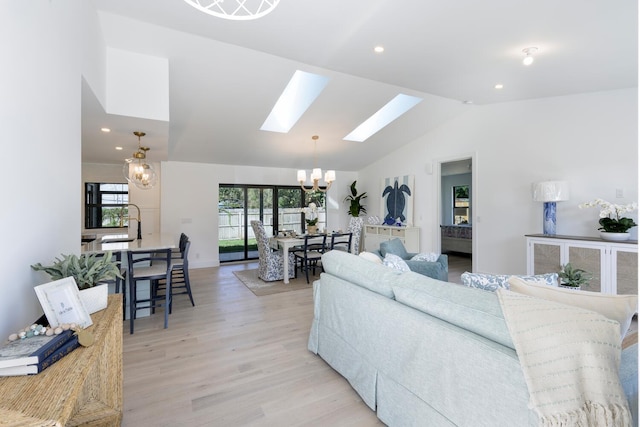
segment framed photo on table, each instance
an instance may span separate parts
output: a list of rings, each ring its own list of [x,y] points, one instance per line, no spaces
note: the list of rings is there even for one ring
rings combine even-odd
[[[74,323],[80,327],[85,328],[92,325],[92,320],[80,298],[79,290],[73,277],[69,277],[37,286],[34,289],[49,323],[51,327],[55,327],[61,324],[69,324]]]

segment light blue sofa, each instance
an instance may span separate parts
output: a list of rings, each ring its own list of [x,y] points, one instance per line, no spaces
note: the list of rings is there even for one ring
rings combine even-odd
[[[510,427],[538,426],[537,414],[528,408],[528,389],[495,293],[443,282],[412,272],[403,273],[344,252],[332,251],[323,255],[324,274],[314,284],[314,317],[308,343],[309,350],[318,355],[348,380],[369,407],[374,410],[381,421],[390,426],[473,426]],[[638,366],[637,344],[623,350],[620,377],[637,424]]]

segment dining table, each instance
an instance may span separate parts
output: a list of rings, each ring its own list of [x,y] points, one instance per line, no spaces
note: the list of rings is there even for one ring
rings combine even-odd
[[[282,249],[283,253],[283,271],[285,272],[283,275],[285,284],[289,284],[289,276],[287,273],[289,270],[289,259],[288,255],[290,249],[295,247],[304,245],[304,235],[300,235],[295,237],[290,237],[274,236],[269,239],[269,243],[270,247],[277,250]],[[322,239],[323,235],[317,235],[318,239]]]

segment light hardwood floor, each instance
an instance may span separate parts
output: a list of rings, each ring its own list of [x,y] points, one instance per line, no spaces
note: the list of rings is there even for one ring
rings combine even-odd
[[[383,425],[344,379],[317,356],[307,350],[307,340],[313,313],[312,292],[308,289],[257,297],[236,278],[232,271],[257,268],[256,262],[189,271],[196,306],[192,308],[185,295],[176,297],[168,328],[164,330],[161,309],[156,315],[135,320],[135,334],[129,335],[128,321],[124,322],[124,407],[123,426],[366,426]],[[454,278],[470,266],[460,271],[452,271]]]

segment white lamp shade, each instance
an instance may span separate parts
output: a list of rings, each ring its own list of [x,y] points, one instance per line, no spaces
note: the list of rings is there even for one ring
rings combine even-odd
[[[568,182],[564,181],[545,181],[543,182],[538,182],[533,184],[533,200],[540,202],[550,202],[565,201],[569,200],[569,189]]]
[[[322,170],[319,168],[314,168],[311,175],[311,179],[314,180],[320,180],[322,177]]]
[[[334,170],[328,170],[325,174],[325,179],[324,177],[325,182],[330,183],[334,181],[335,181],[336,176]]]
[[[297,174],[297,178],[298,182],[305,182],[306,180],[306,171],[304,170],[298,170]]]

